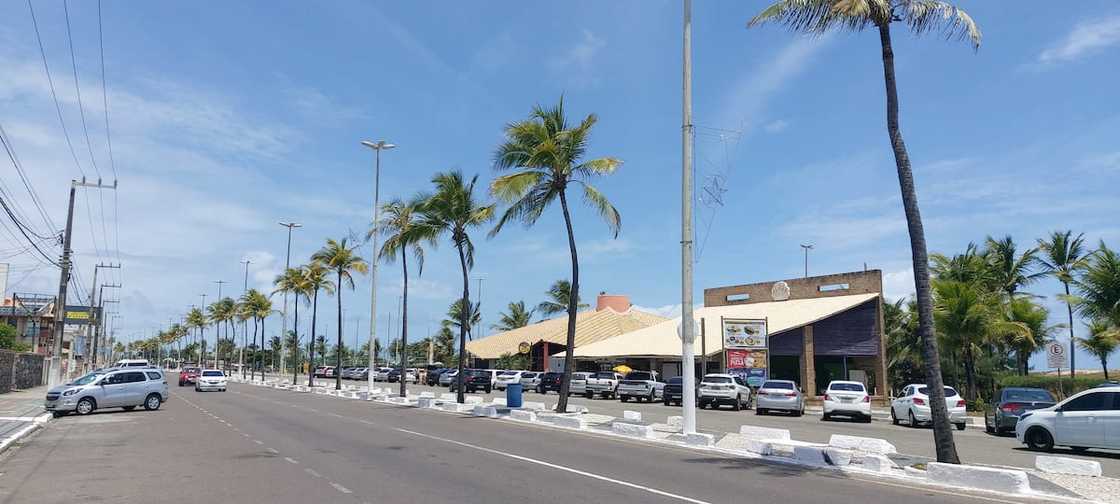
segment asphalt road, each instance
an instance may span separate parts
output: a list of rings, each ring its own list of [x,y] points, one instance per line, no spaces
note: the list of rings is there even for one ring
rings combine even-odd
[[[751,502],[813,503],[856,502],[956,503],[1001,500],[836,473],[699,453],[694,451],[500,421],[233,384],[227,393],[199,393],[174,387],[172,399],[158,412],[106,412],[83,417],[66,417],[52,423],[24,445],[8,452],[0,463],[0,504],[32,502],[38,504],[81,501],[154,502],[177,500],[297,503],[317,502],[394,503],[433,502],[481,503],[682,502],[698,503]]]

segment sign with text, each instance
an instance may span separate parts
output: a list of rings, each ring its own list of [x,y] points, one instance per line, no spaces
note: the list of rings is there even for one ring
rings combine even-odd
[[[64,323],[68,325],[90,325],[95,324],[100,313],[100,309],[95,307],[72,305],[66,305]]]
[[[1049,368],[1056,369],[1068,368],[1068,361],[1065,348],[1060,342],[1051,342],[1046,345],[1047,362]]]
[[[768,378],[768,350],[762,349],[726,349],[727,373],[744,377],[750,386],[757,387]]]
[[[728,349],[768,349],[767,323],[766,319],[723,319],[723,348]]]

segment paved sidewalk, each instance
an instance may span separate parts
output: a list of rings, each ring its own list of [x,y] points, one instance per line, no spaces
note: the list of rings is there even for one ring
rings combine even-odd
[[[27,427],[35,424],[36,420],[42,422],[49,418],[44,408],[45,397],[48,387],[44,385],[39,387],[18,391],[14,391],[0,395],[0,451],[16,439],[15,437],[28,433]]]

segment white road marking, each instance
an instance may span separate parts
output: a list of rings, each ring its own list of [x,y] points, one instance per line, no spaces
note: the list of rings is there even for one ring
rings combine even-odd
[[[328,415],[333,417],[340,418],[344,418],[343,416],[336,413],[330,412],[332,413],[328,413]]]
[[[254,443],[259,445],[263,445],[263,442],[259,440],[254,439],[253,441]]]
[[[350,494],[353,492],[351,491],[345,487],[339,484],[334,482],[330,482],[330,485],[340,492],[346,494]]]
[[[564,466],[493,449],[404,429],[398,428],[394,430],[421,437],[444,442],[485,452],[539,465],[622,486],[685,502],[696,504],[710,504],[708,502],[660,490],[633,483],[615,479]]]
[[[306,468],[303,470],[309,474],[317,478],[321,478],[322,476],[321,474],[314,470],[310,468]]]
[[[268,448],[268,451],[274,454],[278,454],[279,452],[279,451],[273,448]]]
[[[370,425],[374,425],[374,423],[368,420],[362,419],[359,420],[359,421],[364,424]]]
[[[298,464],[298,461],[289,457],[286,457],[283,459],[292,464]]]

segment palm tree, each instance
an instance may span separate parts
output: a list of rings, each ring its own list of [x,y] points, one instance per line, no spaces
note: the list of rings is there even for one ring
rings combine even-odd
[[[567,312],[569,304],[572,298],[571,287],[571,283],[565,279],[560,279],[553,283],[549,290],[546,293],[547,299],[539,304],[536,309],[542,313],[545,317],[561,313]],[[577,304],[577,311],[589,306],[579,302],[580,297],[577,291],[574,297]]]
[[[327,276],[329,272],[323,264],[317,261],[313,261],[302,267],[305,285],[306,293],[310,293],[310,297],[312,305],[312,318],[309,339],[308,356],[309,368],[308,387],[314,386],[314,375],[316,342],[317,304],[317,298],[320,290],[330,296],[334,291],[335,285]]]
[[[474,266],[474,247],[470,237],[469,231],[491,220],[493,216],[494,206],[483,204],[476,199],[474,193],[477,176],[471,178],[469,182],[465,181],[461,172],[452,171],[444,173],[437,173],[432,180],[436,190],[425,202],[421,210],[424,217],[422,225],[427,229],[426,233],[434,240],[447,233],[457,250],[462,274],[463,289],[460,301],[461,306],[470,307],[469,294],[469,270]],[[457,403],[463,403],[465,395],[462,381],[464,376],[463,367],[467,331],[470,324],[467,318],[469,310],[460,310],[458,321],[459,327],[459,352],[457,398]]]
[[[304,270],[300,268],[288,268],[274,280],[275,289],[271,295],[279,293],[294,295],[294,318],[293,329],[289,338],[288,345],[292,352],[293,374],[293,385],[296,384],[298,373],[299,339],[298,333],[299,323],[299,306],[301,298],[307,299],[307,281]]]
[[[462,323],[465,321],[467,325],[465,330],[469,339],[474,339],[471,335],[471,328],[480,321],[480,314],[479,307],[471,301],[467,301],[468,310],[466,312],[462,309],[463,303],[461,299],[457,299],[450,305],[447,314],[447,318],[442,322],[454,328],[461,328]]]
[[[320,262],[329,270],[336,274],[337,296],[337,348],[342,349],[342,290],[345,285],[353,290],[354,286],[352,272],[364,274],[368,271],[368,266],[365,260],[355,253],[358,245],[351,245],[347,237],[340,240],[328,239],[324,247],[312,255],[312,260]],[[336,370],[341,370],[341,351],[336,351]],[[336,371],[336,379],[335,390],[341,390],[341,378],[340,373]]]
[[[207,319],[202,310],[195,306],[187,315],[186,319],[186,323],[189,328],[199,331],[203,330],[207,324]],[[198,362],[199,367],[203,365],[203,358],[201,354],[201,345]]]
[[[401,260],[403,281],[402,288],[401,335],[402,347],[407,348],[408,322],[408,266],[407,258],[410,253],[417,261],[417,275],[421,277],[424,263],[424,252],[421,242],[428,241],[434,244],[434,235],[429,227],[424,225],[420,212],[427,198],[420,194],[410,200],[395,199],[382,206],[383,217],[380,224],[370,231],[371,236],[375,229],[387,238],[378,253],[378,259],[390,264],[399,256]],[[406,396],[406,370],[408,366],[407,352],[402,352],[399,385],[401,398]]]
[[[269,345],[272,353],[269,364],[273,369],[275,373],[278,365],[278,360],[282,346],[282,341],[280,336],[273,336],[269,341]]]
[[[1021,297],[1012,300],[1008,307],[1008,316],[1011,321],[1020,323],[1029,332],[1008,342],[1010,347],[1016,351],[1016,372],[1021,375],[1027,375],[1029,371],[1029,360],[1032,355],[1043,349],[1048,342],[1052,341],[1052,337],[1064,324],[1048,324],[1050,311],[1029,298]]]
[[[1062,283],[1065,291],[1070,341],[1070,370],[1071,376],[1076,376],[1076,364],[1074,347],[1076,343],[1073,325],[1073,306],[1070,285],[1074,282],[1076,273],[1085,268],[1087,259],[1085,254],[1083,233],[1072,237],[1072,231],[1053,231],[1047,240],[1038,240],[1039,247],[1042,253],[1039,259],[1039,263],[1044,273],[1054,277]]]
[[[1101,320],[1116,328],[1120,328],[1120,255],[1101,242],[1099,248],[1089,258],[1085,265],[1082,275],[1075,281],[1078,288],[1078,296],[1075,304],[1077,309],[1091,320]]]
[[[508,313],[504,312],[499,312],[499,323],[491,326],[494,330],[507,331],[527,326],[530,322],[535,311],[534,309],[527,309],[523,300],[516,302],[510,302],[508,305]]]
[[[920,334],[923,346],[923,358],[926,368],[926,383],[929,387],[937,460],[943,463],[959,463],[944,398],[939,356],[934,328],[933,309],[926,243],[909,156],[900,130],[898,112],[899,106],[890,29],[893,22],[902,22],[917,35],[939,30],[950,38],[969,39],[974,49],[978,49],[981,41],[981,30],[966,12],[946,2],[935,0],[779,0],[750,20],[748,28],[765,23],[780,23],[795,31],[822,34],[833,29],[859,31],[874,26],[879,33],[886,94],[887,129],[894,156],[910,238]]]
[[[1109,357],[1120,345],[1120,329],[1103,319],[1092,319],[1085,324],[1090,336],[1086,338],[1079,338],[1078,343],[1081,348],[1099,358],[1106,382],[1109,380],[1107,361]]]
[[[241,373],[243,380],[245,377],[246,366],[245,363],[245,353],[248,348],[248,330],[244,323],[253,318],[252,311],[248,305],[246,297],[243,295],[237,302],[235,306],[234,315],[238,322],[242,322],[243,326],[242,343],[239,353],[239,365],[241,369]]]
[[[582,188],[585,201],[593,207],[606,222],[613,236],[617,238],[621,224],[620,214],[604,195],[590,184],[591,178],[614,173],[621,164],[617,158],[605,157],[583,161],[591,130],[597,121],[597,115],[591,114],[574,127],[567,122],[562,99],[552,108],[534,107],[528,119],[508,125],[505,130],[505,142],[499,146],[495,155],[495,170],[514,172],[497,177],[491,184],[491,192],[500,201],[510,205],[498,221],[491,235],[497,234],[509,221],[519,221],[527,227],[533,225],[551,203],[559,200],[566,228],[572,269],[572,276],[567,309],[568,317],[565,363],[573,363],[579,284],[578,256],[567,196],[568,184],[579,184]],[[570,380],[573,366],[565,365],[557,411],[565,413]]]
[[[246,295],[249,302],[247,303],[251,314],[254,320],[254,339],[253,344],[256,348],[255,357],[256,367],[260,372],[262,383],[265,378],[265,373],[263,360],[265,349],[265,344],[266,334],[264,325],[265,319],[274,312],[271,300],[257,289],[250,289]],[[260,329],[259,333],[260,337],[260,342],[258,346],[257,342],[257,327],[259,324]]]

